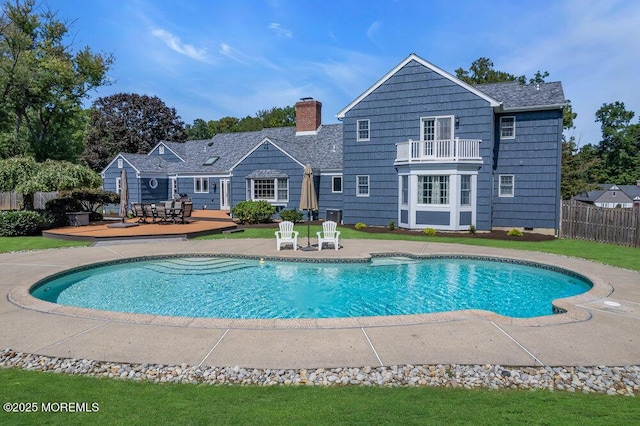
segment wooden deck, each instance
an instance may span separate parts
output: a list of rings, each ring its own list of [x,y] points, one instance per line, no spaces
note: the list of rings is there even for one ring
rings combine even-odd
[[[232,230],[238,228],[227,212],[215,210],[195,210],[186,224],[176,223],[138,223],[136,218],[126,220],[124,224],[119,221],[106,222],[97,224],[90,224],[86,226],[70,226],[43,231],[43,237],[61,239],[96,242],[129,239],[153,239],[172,238],[185,239]]]

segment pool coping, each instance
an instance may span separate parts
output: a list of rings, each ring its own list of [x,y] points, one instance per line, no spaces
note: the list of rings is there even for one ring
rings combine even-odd
[[[205,366],[218,365],[284,369],[350,367],[383,365],[470,364],[594,366],[599,365],[640,365],[640,276],[638,272],[571,257],[532,251],[522,251],[444,243],[372,240],[343,240],[339,250],[306,251],[276,250],[274,239],[227,239],[172,242],[140,242],[129,244],[81,247],[0,254],[0,269],[4,278],[0,285],[0,339],[0,347],[45,356],[118,362]],[[121,314],[65,307],[36,299],[29,294],[29,288],[47,276],[79,266],[133,257],[182,254],[215,255],[227,254],[270,258],[343,259],[358,261],[383,253],[401,253],[419,257],[445,255],[496,257],[543,264],[576,272],[592,281],[594,287],[587,293],[556,301],[555,305],[568,311],[564,314],[524,319],[504,317],[491,312],[474,310],[420,315],[309,320],[219,320]]]
[[[323,259],[304,257],[290,257],[246,255],[227,253],[183,253],[166,255],[136,256],[107,261],[87,263],[53,274],[30,285],[16,287],[10,290],[7,297],[10,302],[22,308],[52,314],[97,320],[102,320],[182,327],[240,329],[324,329],[393,326],[402,326],[480,318],[502,325],[532,326],[536,327],[580,321],[585,321],[591,318],[590,313],[581,306],[587,303],[605,298],[613,293],[613,287],[596,276],[587,276],[567,268],[553,265],[510,257],[460,254],[415,254],[407,252],[377,252],[364,257],[353,258]],[[274,261],[333,263],[364,263],[374,258],[387,257],[404,257],[418,259],[448,258],[453,259],[475,259],[518,264],[537,267],[580,277],[589,281],[592,285],[591,289],[578,295],[553,300],[553,307],[562,313],[528,318],[519,318],[506,316],[487,310],[474,309],[422,314],[333,318],[254,319],[237,319],[171,316],[152,314],[140,314],[101,310],[63,305],[42,300],[31,295],[31,291],[50,279],[70,273],[100,266],[140,261],[168,258],[173,257],[224,257]]]

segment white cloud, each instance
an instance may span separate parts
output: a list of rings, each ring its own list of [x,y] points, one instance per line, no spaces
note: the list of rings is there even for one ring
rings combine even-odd
[[[291,38],[293,35],[292,31],[289,30],[284,28],[278,23],[270,23],[268,27],[268,28],[276,33],[276,35],[280,37]]]
[[[380,21],[375,21],[368,28],[366,33],[368,38],[375,43],[376,43],[375,37],[378,31],[382,24]]]
[[[203,48],[199,49],[191,45],[183,43],[180,38],[163,29],[152,29],[152,35],[160,39],[171,49],[181,54],[196,60],[204,62],[207,62],[207,56],[206,49]]]

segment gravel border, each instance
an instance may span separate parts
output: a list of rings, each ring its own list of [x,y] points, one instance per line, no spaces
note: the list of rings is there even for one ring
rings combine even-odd
[[[640,366],[554,367],[510,367],[498,365],[465,365],[453,364],[388,366],[378,367],[311,369],[256,369],[235,367],[201,367],[185,365],[131,364],[69,358],[50,357],[4,349],[0,353],[0,368],[19,368],[29,371],[38,371],[157,383],[169,383],[256,386],[357,386],[404,387],[483,388],[492,390],[503,389],[518,389],[558,391],[634,396],[640,393]]]

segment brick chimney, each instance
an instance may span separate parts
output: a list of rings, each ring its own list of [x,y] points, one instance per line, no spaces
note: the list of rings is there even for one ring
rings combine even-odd
[[[322,123],[321,120],[321,112],[322,106],[321,102],[317,101],[312,98],[303,98],[295,104],[296,120],[296,135],[311,135],[316,134]]]

